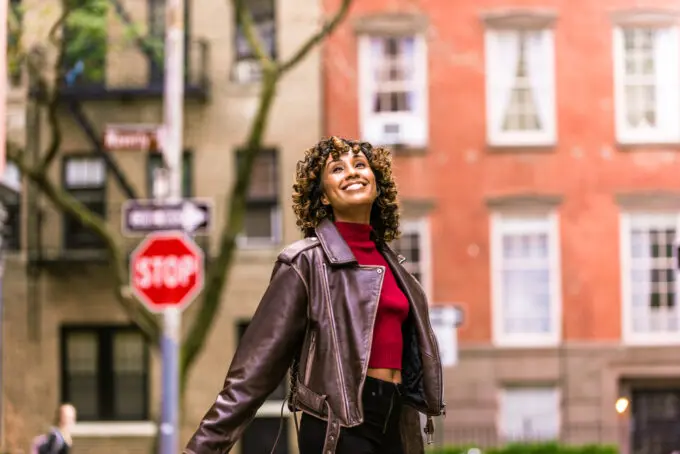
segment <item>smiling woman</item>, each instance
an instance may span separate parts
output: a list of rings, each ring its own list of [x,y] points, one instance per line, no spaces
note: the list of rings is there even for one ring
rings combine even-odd
[[[397,188],[392,176],[390,152],[384,148],[374,147],[365,142],[352,141],[332,136],[306,151],[304,159],[297,164],[296,181],[293,187],[293,207],[297,216],[297,224],[303,231],[306,237],[313,236],[317,225],[324,219],[370,224],[373,228],[375,235],[386,243],[397,237],[399,220],[397,200]]]
[[[321,141],[306,151],[297,168],[293,196],[293,207],[305,238],[286,247],[278,256],[269,285],[238,347],[221,391],[186,448],[184,454],[214,454],[228,452],[258,409],[290,370],[290,393],[287,400],[290,410],[303,412],[298,434],[300,454],[424,454],[418,412],[428,416],[425,432],[431,437],[434,428],[431,417],[443,414],[441,362],[435,337],[429,322],[428,303],[416,280],[405,268],[389,244],[399,233],[397,190],[392,174],[390,152],[367,143],[332,137]]]

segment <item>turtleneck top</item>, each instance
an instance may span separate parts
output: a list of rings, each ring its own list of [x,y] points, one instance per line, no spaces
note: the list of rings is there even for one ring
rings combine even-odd
[[[403,348],[402,325],[409,313],[409,302],[397,283],[396,279],[386,260],[378,250],[375,243],[371,238],[372,228],[369,224],[350,223],[337,221],[335,224],[339,232],[352,251],[359,265],[374,266],[381,266],[385,268],[382,288],[378,303],[377,314],[374,326],[372,345],[369,363],[369,368],[381,368],[401,370],[402,364],[402,352]]]

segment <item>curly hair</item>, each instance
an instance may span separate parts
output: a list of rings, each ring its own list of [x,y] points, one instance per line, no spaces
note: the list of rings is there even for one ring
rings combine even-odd
[[[389,242],[399,236],[399,210],[397,200],[397,187],[392,175],[391,160],[391,154],[387,149],[373,146],[367,142],[355,141],[333,136],[318,143],[305,151],[304,159],[297,163],[295,182],[293,186],[293,208],[297,218],[296,224],[302,231],[305,237],[314,236],[314,230],[325,217],[333,221],[333,213],[323,207],[322,200],[322,173],[329,155],[337,160],[343,152],[364,153],[375,176],[377,188],[377,198],[373,204],[370,217],[370,223],[373,228],[377,241]]]

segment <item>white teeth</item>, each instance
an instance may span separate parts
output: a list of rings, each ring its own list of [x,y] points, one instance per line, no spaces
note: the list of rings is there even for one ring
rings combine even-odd
[[[359,183],[355,183],[346,187],[345,190],[355,190],[359,189],[363,187],[363,185]]]

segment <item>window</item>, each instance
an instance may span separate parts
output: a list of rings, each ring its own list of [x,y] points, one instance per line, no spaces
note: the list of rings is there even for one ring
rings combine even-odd
[[[360,104],[360,122],[362,138],[375,144],[386,145],[402,145],[412,147],[423,147],[427,145],[427,54],[425,40],[421,35],[394,37],[363,35],[359,39]]]
[[[64,166],[63,183],[66,190],[94,213],[106,218],[106,166],[102,158],[94,156],[80,156],[69,156],[64,158]],[[65,238],[65,248],[70,249],[96,249],[103,248],[104,244],[102,239],[82,224],[75,218],[65,214],[64,226]]]
[[[23,22],[24,8],[21,3],[21,0],[10,0],[9,4],[8,15],[7,44],[8,68],[8,85],[10,88],[19,87],[22,82],[22,63],[19,57],[21,51],[20,40],[24,24]]]
[[[252,422],[246,429],[243,435],[241,443],[241,452],[245,454],[261,452],[269,452],[274,445],[281,421],[281,408],[287,397],[287,384],[289,378],[288,374],[260,408]],[[283,420],[281,438],[275,450],[275,454],[288,454],[289,437],[287,420]],[[237,330],[238,342],[240,342],[247,329],[249,322],[244,321],[237,323]],[[284,416],[288,415],[287,406],[284,409]]]
[[[61,349],[62,369],[61,373],[62,401],[73,403],[78,410],[79,419],[85,421],[142,421],[148,419],[149,379],[149,350],[142,335],[135,327],[121,326],[63,326],[61,332]]]
[[[650,28],[620,27],[614,29],[614,47],[616,118],[617,138],[621,143],[659,143],[680,141],[680,93],[678,89],[680,78],[678,63],[680,56],[677,28]]]
[[[554,74],[554,52],[553,33],[551,29],[526,30],[490,29],[486,31],[486,85],[487,137],[488,143],[493,146],[528,146],[551,145],[556,141],[556,124]]]
[[[182,165],[182,196],[185,198],[189,198],[193,196],[193,176],[194,172],[193,167],[193,153],[189,151],[184,151]],[[148,153],[147,168],[147,193],[149,197],[153,197],[153,178],[155,170],[161,167],[163,162],[163,157],[161,153]]]
[[[678,229],[679,216],[675,213],[635,214],[623,214],[622,223],[622,237],[623,331],[624,340],[629,342],[678,343],[680,331],[680,313],[675,296],[677,289],[677,256],[674,252],[674,244]]]
[[[257,35],[264,47],[265,53],[275,59],[277,54],[276,41],[276,26],[274,0],[243,0],[241,3],[243,7],[247,8],[251,14],[257,31]],[[261,79],[261,70],[259,62],[244,34],[238,22],[239,11],[235,10],[234,12],[236,24],[235,29],[235,62],[232,73],[232,79],[237,82],[242,83],[255,82]]]
[[[244,225],[244,229],[239,239],[240,245],[245,246],[271,245],[279,242],[281,235],[278,182],[278,162],[276,150],[268,149],[259,151],[254,165],[249,189],[246,202],[246,209]],[[240,169],[241,157],[240,150],[237,154],[237,163],[236,170]]]
[[[559,438],[560,418],[560,403],[559,391],[552,387],[518,387],[502,389],[500,395],[499,435],[506,441],[551,441]]]
[[[430,295],[430,267],[429,224],[427,219],[401,221],[401,236],[392,243],[392,247],[397,253],[402,255],[406,260],[403,264],[406,270],[414,276],[421,284],[425,290],[426,294]]]
[[[558,228],[556,214],[536,215],[511,215],[499,213],[492,216],[491,239],[492,287],[494,332],[494,342],[499,345],[524,346],[554,345],[558,343],[561,335],[561,286],[560,282]]]
[[[5,205],[6,212],[5,227],[3,234],[4,248],[9,251],[17,251],[21,249],[21,175],[17,166],[11,162],[6,162],[5,170],[2,176],[2,183],[6,186],[16,191],[9,200],[6,200]]]

